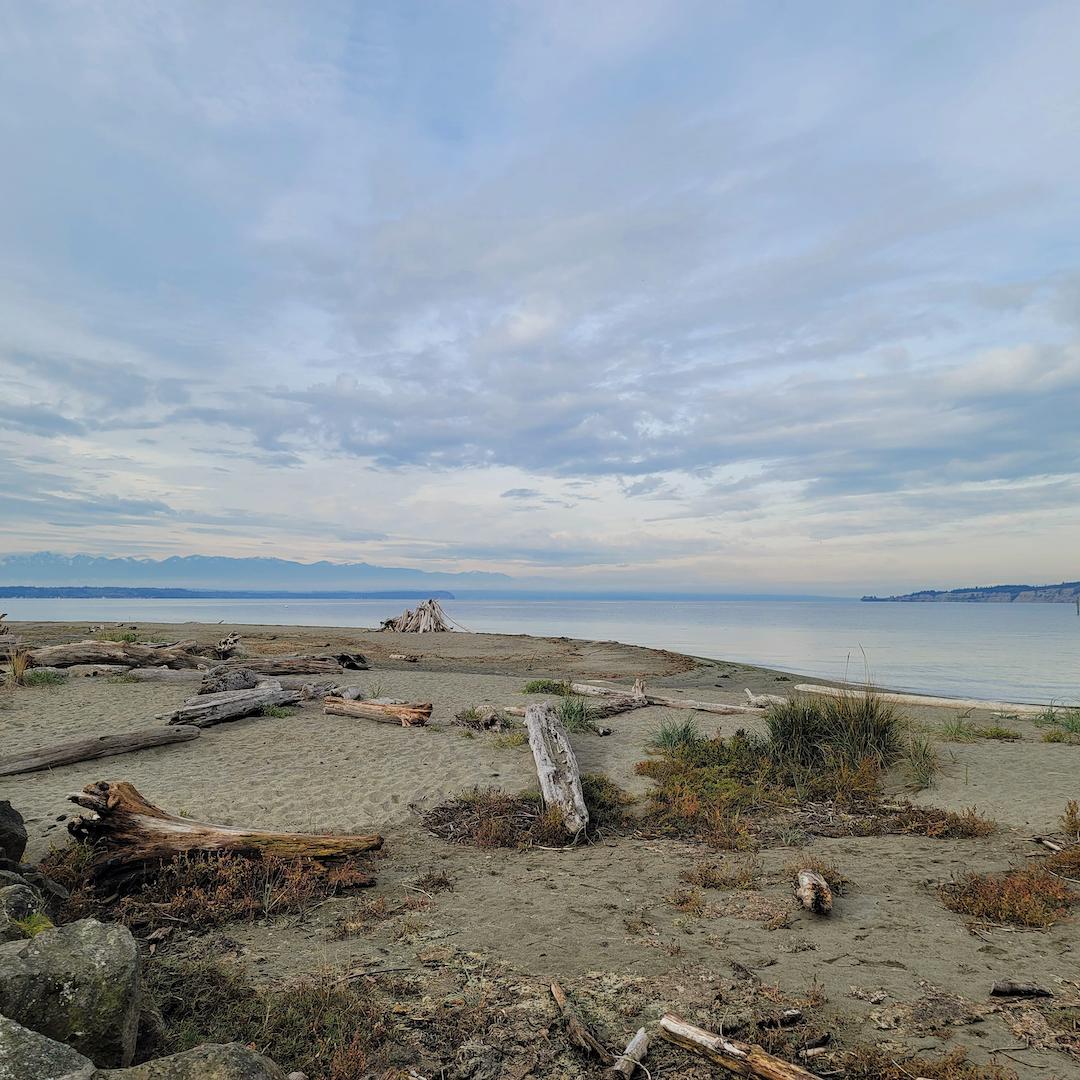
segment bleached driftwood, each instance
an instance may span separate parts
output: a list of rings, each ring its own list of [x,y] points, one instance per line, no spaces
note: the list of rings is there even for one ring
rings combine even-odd
[[[553,981],[550,985],[550,991],[567,1025],[567,1030],[571,1041],[584,1051],[597,1057],[604,1066],[611,1066],[614,1062],[614,1056],[570,1005],[564,990],[558,981]]]
[[[693,1052],[739,1076],[757,1078],[761,1080],[821,1080],[817,1076],[800,1066],[776,1057],[759,1046],[712,1033],[669,1013],[661,1017],[660,1027],[663,1037],[676,1045]]]
[[[271,677],[284,675],[341,674],[342,666],[335,657],[282,656],[284,657],[255,657],[239,658],[228,660],[214,668],[211,674],[236,669],[245,669],[260,675]]]
[[[194,739],[201,734],[199,728],[192,726],[158,727],[123,734],[103,735],[94,738],[72,741],[0,758],[0,776],[13,775],[52,768],[87,760],[117,755]]]
[[[190,698],[174,711],[161,717],[170,725],[189,724],[204,727],[235,720],[260,713],[263,709],[295,704],[300,701],[300,692],[295,690],[285,690],[278,683],[269,682],[253,688],[200,695]]]
[[[98,883],[115,883],[141,871],[145,866],[187,853],[231,853],[244,856],[274,855],[289,858],[303,857],[321,861],[348,858],[381,848],[383,840],[380,835],[326,835],[275,833],[207,823],[169,814],[146,800],[129,782],[99,782],[68,798],[94,813],[77,817],[67,827],[75,838],[94,842],[97,852],[89,868]]]
[[[806,909],[820,915],[829,915],[832,909],[833,900],[831,888],[822,875],[812,870],[805,869],[798,872],[797,877],[796,896],[802,906]]]
[[[790,699],[781,695],[769,694],[756,694],[746,687],[744,691],[746,696],[748,705],[754,708],[763,709],[771,705],[779,705],[786,704]]]
[[[639,1028],[613,1066],[604,1074],[614,1080],[621,1078],[628,1080],[642,1063],[647,1054],[650,1040],[645,1028]]]
[[[881,701],[918,706],[989,711],[1022,716],[1041,716],[1047,712],[1047,706],[1034,704],[974,699],[959,699],[887,692],[865,687],[838,687],[813,684],[798,684],[793,687],[796,692],[842,698],[870,694]]]
[[[433,598],[420,603],[415,611],[407,609],[399,617],[385,620],[380,625],[380,630],[408,633],[449,632],[454,628],[438,601]]]
[[[643,680],[638,679],[634,686],[635,696],[642,696],[646,704],[662,706],[669,708],[699,711],[720,715],[741,715],[745,714],[760,715],[761,710],[755,707],[719,702],[708,702],[646,693]],[[571,683],[571,691],[577,694],[604,697],[626,693],[622,690],[614,687],[604,687],[583,683]],[[640,695],[636,694],[640,690]]]
[[[352,700],[341,697],[332,696],[324,699],[324,713],[328,714],[363,718],[405,727],[424,726],[430,718],[433,707],[431,703],[410,703],[388,699]]]
[[[194,642],[182,642],[166,647],[157,647],[135,643],[91,640],[80,642],[43,647],[29,652],[29,667],[67,667],[86,664],[112,664],[130,667],[164,666],[171,668],[197,668],[203,665],[203,660],[185,648]]]
[[[554,708],[550,703],[527,706],[525,724],[537,771],[540,789],[546,807],[559,809],[568,834],[577,835],[587,828],[589,817],[581,787],[579,767],[567,733]]]

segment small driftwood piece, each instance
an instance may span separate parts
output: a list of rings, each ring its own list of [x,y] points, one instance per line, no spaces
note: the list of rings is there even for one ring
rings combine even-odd
[[[990,992],[993,997],[1026,997],[1053,998],[1054,994],[1052,990],[1033,983],[1020,982],[1009,980],[1002,980],[994,983]]]
[[[331,696],[324,700],[324,714],[356,717],[394,724],[404,727],[425,726],[432,715],[432,703],[409,703],[385,699],[355,700]]]
[[[746,696],[748,705],[754,708],[763,709],[771,705],[775,705],[786,704],[790,699],[781,695],[769,694],[755,694],[748,687],[744,691]]]
[[[569,737],[553,706],[548,703],[527,706],[525,720],[530,747],[534,757],[541,793],[546,807],[559,809],[567,832],[575,836],[586,829],[589,819],[581,785],[579,768]]]
[[[590,1027],[582,1021],[570,1004],[562,987],[558,981],[553,981],[550,986],[551,993],[562,1015],[566,1021],[568,1033],[572,1042],[584,1051],[597,1057],[604,1066],[612,1066],[615,1061],[614,1055],[608,1049],[597,1037]]]
[[[92,877],[100,884],[115,884],[142,871],[147,866],[188,853],[228,853],[251,857],[266,855],[327,861],[351,857],[379,849],[383,842],[381,835],[329,835],[276,833],[218,825],[175,816],[148,802],[129,782],[100,782],[86,786],[82,792],[69,796],[70,800],[93,813],[72,820],[67,827],[75,838],[94,842],[98,851],[90,865]]]
[[[758,1080],[821,1080],[817,1075],[798,1065],[776,1057],[759,1046],[712,1033],[669,1013],[660,1018],[661,1033],[665,1039],[726,1069],[737,1076],[758,1078]]]
[[[869,693],[881,701],[918,706],[970,710],[982,710],[1020,716],[1040,716],[1047,712],[1047,706],[1033,704],[974,699],[959,699],[887,692],[864,686],[837,687],[814,684],[796,684],[794,688],[795,692],[834,697],[860,696]]]
[[[613,1066],[604,1074],[612,1080],[620,1078],[628,1080],[642,1063],[647,1054],[650,1040],[645,1028],[639,1028]]]
[[[301,698],[300,691],[286,690],[276,683],[266,683],[254,688],[199,695],[190,698],[172,713],[162,717],[169,725],[192,724],[202,728],[255,715],[265,708],[297,704]]]
[[[387,656],[389,660],[413,663],[419,662],[421,656],[414,654],[410,654],[392,653]]]
[[[293,656],[291,657],[252,657],[231,659],[214,668],[212,673],[239,668],[248,670],[260,675],[271,677],[283,675],[341,674],[342,666],[335,657],[311,657]]]
[[[117,735],[102,735],[94,738],[74,741],[0,758],[0,776],[12,775],[43,770],[87,760],[117,755],[194,739],[202,733],[195,726],[158,727]]]
[[[807,870],[800,870],[797,875],[796,896],[803,908],[819,915],[829,915],[832,909],[833,898],[831,889],[824,877],[815,871]]]
[[[67,667],[86,664],[113,664],[129,667],[165,666],[171,668],[197,668],[203,664],[202,658],[189,651],[195,642],[182,642],[166,647],[157,647],[137,643],[89,640],[81,642],[48,646],[29,652],[29,667]]]
[[[420,603],[415,611],[406,609],[401,616],[383,621],[379,630],[406,633],[450,632],[453,628],[449,619],[437,600],[432,598]]]

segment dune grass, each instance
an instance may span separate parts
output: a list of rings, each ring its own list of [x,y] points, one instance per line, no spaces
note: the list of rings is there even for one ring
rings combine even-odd
[[[545,679],[529,680],[524,686],[522,692],[526,694],[548,694],[558,696],[567,696],[572,693],[569,681],[561,680]]]

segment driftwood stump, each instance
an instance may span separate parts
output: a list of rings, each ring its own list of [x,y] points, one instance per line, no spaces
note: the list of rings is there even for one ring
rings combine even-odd
[[[549,703],[527,706],[525,723],[536,766],[541,793],[546,807],[560,811],[567,833],[577,835],[587,828],[589,817],[583,795],[578,764],[568,735],[553,706]]]
[[[69,796],[71,801],[93,812],[70,821],[68,828],[73,837],[95,843],[99,849],[90,866],[92,877],[100,884],[119,883],[160,862],[188,853],[229,853],[251,857],[266,855],[327,861],[360,855],[381,848],[384,839],[378,835],[331,835],[276,833],[206,823],[173,815],[148,802],[129,782],[100,782],[86,786],[82,792]]]

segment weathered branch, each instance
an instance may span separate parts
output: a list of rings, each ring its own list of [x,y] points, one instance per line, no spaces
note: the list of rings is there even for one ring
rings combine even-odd
[[[613,1080],[620,1078],[628,1080],[642,1063],[647,1054],[650,1040],[645,1028],[639,1028],[615,1063],[605,1074]]]
[[[101,781],[70,796],[70,800],[94,813],[77,817],[67,826],[73,836],[99,845],[90,869],[98,883],[120,881],[150,865],[188,853],[230,853],[246,856],[274,855],[289,858],[310,858],[322,861],[351,857],[381,848],[383,841],[381,835],[327,835],[274,833],[212,824],[175,816],[148,802],[130,783]]]
[[[568,1033],[572,1042],[588,1053],[594,1054],[604,1066],[611,1066],[615,1060],[613,1054],[598,1038],[588,1025],[584,1023],[570,1005],[564,990],[558,981],[553,981],[550,986],[551,993],[567,1023]]]
[[[750,1044],[712,1033],[669,1013],[660,1018],[660,1026],[663,1037],[673,1043],[697,1054],[739,1076],[759,1078],[759,1080],[821,1080],[817,1076],[800,1066],[775,1057],[756,1044]]]
[[[154,747],[192,740],[200,735],[199,728],[192,726],[158,727],[117,735],[102,735],[94,738],[68,742],[0,758],[0,776],[37,771],[82,761],[118,755]]]

